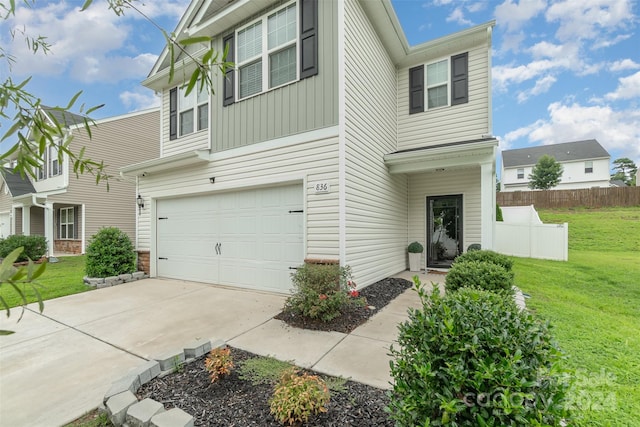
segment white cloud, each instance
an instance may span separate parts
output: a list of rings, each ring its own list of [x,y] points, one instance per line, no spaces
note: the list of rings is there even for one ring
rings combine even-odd
[[[450,4],[454,0],[433,0],[433,5],[436,6],[441,6]]]
[[[557,67],[557,64],[549,60],[545,59],[531,62],[525,65],[509,66],[493,66],[492,73],[493,81],[496,89],[502,91],[506,90],[509,85],[514,84],[518,84],[528,80],[536,78],[544,73]]]
[[[132,111],[137,111],[159,106],[161,103],[161,98],[151,91],[141,88],[135,91],[125,91],[119,95],[120,100],[126,108]]]
[[[472,21],[469,20],[464,17],[464,12],[463,12],[461,7],[456,7],[446,19],[447,22],[455,22],[459,24],[460,25],[471,25]]]
[[[618,79],[619,84],[615,91],[606,94],[605,98],[609,100],[618,100],[625,99],[640,98],[640,71],[632,75],[626,77],[622,77]]]
[[[601,37],[597,38],[593,44],[591,45],[591,49],[594,50],[610,47],[630,38],[634,35],[632,34],[620,34],[613,38],[605,37]]]
[[[466,8],[469,12],[474,13],[478,12],[485,9],[486,5],[485,3],[479,2],[475,2],[477,3],[472,3],[466,6]]]
[[[498,24],[506,26],[508,33],[520,31],[525,24],[543,11],[546,7],[546,1],[542,0],[522,0],[518,3],[514,3],[513,0],[505,0],[504,2],[496,7],[494,13]]]
[[[517,97],[518,102],[521,103],[527,100],[532,96],[536,96],[549,91],[549,90],[557,80],[554,76],[549,75],[537,80],[535,86],[532,88],[519,93]]]
[[[580,39],[593,39],[597,38],[601,30],[609,31],[624,27],[626,23],[633,20],[632,6],[630,0],[582,0],[578,2],[574,0],[566,0],[553,3],[546,11],[545,16],[548,22],[558,22],[559,26],[555,36],[560,40],[564,41]]]
[[[626,58],[627,59],[619,60],[614,62],[609,65],[611,71],[615,72],[620,71],[633,70],[640,69],[640,65],[634,61],[630,59]]]
[[[583,106],[578,103],[566,104],[555,102],[548,106],[549,118],[538,120],[531,124],[520,128],[506,134],[504,138],[506,146],[511,146],[517,140],[526,138],[530,143],[539,143],[548,144],[587,139],[596,139],[610,152],[615,151],[621,155],[635,159],[640,159],[640,111],[635,109],[615,110],[609,106]]]
[[[50,53],[46,55],[33,53],[29,51],[21,36],[12,41],[5,39],[0,40],[7,52],[16,57],[12,72],[18,75],[69,75],[74,79],[87,83],[101,81],[115,82],[130,78],[141,79],[145,77],[155,61],[155,54],[140,51],[131,39],[134,34],[134,29],[140,29],[140,24],[133,21],[146,19],[133,10],[127,10],[124,16],[118,17],[106,7],[106,2],[97,2],[81,13],[77,2],[60,2],[37,3],[31,8],[21,5],[17,7],[16,16],[6,22],[13,28],[24,28],[32,36],[43,35],[51,45]],[[164,1],[149,2],[145,5],[135,3],[148,17],[170,16],[173,22],[183,12],[188,2],[184,0]],[[163,39],[158,30],[154,35],[157,41]]]

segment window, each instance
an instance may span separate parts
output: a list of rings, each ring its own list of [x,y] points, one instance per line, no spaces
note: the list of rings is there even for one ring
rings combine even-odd
[[[448,71],[449,65],[447,59],[435,63],[427,65],[427,75],[426,79],[427,91],[427,109],[435,108],[449,105],[448,90],[449,76]]]
[[[236,32],[237,68],[238,72],[237,91],[239,99],[248,97],[288,83],[298,79],[298,51],[297,47],[298,33],[296,3],[293,3],[265,16]]]
[[[517,179],[524,179],[524,170],[523,168],[519,168],[518,170],[517,168]]]
[[[47,152],[45,151],[42,165],[36,170],[36,177],[38,181],[39,181],[43,180],[47,178]]]
[[[74,207],[69,207],[67,208],[59,208],[59,226],[60,224],[58,239],[75,239],[74,228]]]
[[[586,161],[585,164],[585,174],[592,173],[593,173],[593,161]]]
[[[456,55],[425,65],[409,68],[409,114],[424,112],[426,103],[426,110],[442,107],[452,106],[468,102],[468,52]]]
[[[48,169],[49,177],[57,176],[62,174],[62,168],[59,161],[59,147],[60,143],[58,143],[57,146],[50,146],[48,150],[49,156]]]
[[[203,130],[208,128],[208,90],[205,85],[200,91],[200,82],[198,82],[192,91],[186,96],[186,87],[179,87],[177,99],[178,107],[178,116],[180,136],[186,135],[194,132],[194,126],[197,126],[198,131]],[[170,104],[176,102],[170,94]]]

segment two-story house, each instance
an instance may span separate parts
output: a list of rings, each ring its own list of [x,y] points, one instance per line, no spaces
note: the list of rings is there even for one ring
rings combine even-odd
[[[530,191],[529,184],[529,176],[541,156],[550,155],[564,167],[560,182],[553,190],[578,189],[597,187],[610,187],[610,155],[600,144],[596,139],[585,140],[502,151],[501,186],[501,191]]]
[[[151,275],[281,292],[289,291],[291,270],[305,261],[331,261],[350,266],[358,286],[365,286],[408,268],[407,244],[417,239],[426,246],[423,267],[446,267],[473,242],[491,249],[495,211],[495,155],[498,141],[491,136],[491,35],[494,21],[415,46],[409,46],[390,0],[286,1],[260,0],[213,1],[193,0],[175,30],[178,37],[207,36],[218,53],[227,47],[235,68],[225,76],[213,75],[215,95],[204,92],[184,96],[183,81],[168,82],[170,55],[165,49],[143,84],[162,95],[160,158],[124,167],[121,174],[137,178],[141,196],[145,199],[137,245],[142,257],[149,253]],[[177,61],[175,76],[189,76],[193,66],[188,59]]]
[[[133,242],[136,238],[136,224],[137,216],[135,179],[122,179],[117,170],[132,161],[141,161],[159,156],[159,134],[160,112],[159,108],[98,120],[91,127],[91,135],[84,129],[85,118],[75,114],[44,107],[41,111],[47,120],[54,120],[62,126],[64,134],[57,139],[60,143],[70,138],[69,149],[76,154],[84,147],[84,157],[104,162],[106,174],[111,175],[108,190],[104,183],[96,184],[95,177],[89,173],[76,175],[68,155],[64,154],[61,163],[56,146],[50,146],[46,152],[41,166],[35,171],[36,179],[6,170],[4,177],[0,176],[0,220],[3,238],[13,234],[40,235],[47,237],[49,255],[78,254],[84,253],[89,240],[100,228],[110,226],[118,227],[129,235]]]

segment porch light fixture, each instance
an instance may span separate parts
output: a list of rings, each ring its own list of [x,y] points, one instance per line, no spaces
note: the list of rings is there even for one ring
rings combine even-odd
[[[215,183],[215,177],[211,177],[210,176],[209,181],[211,184]]]
[[[140,215],[141,211],[144,207],[144,199],[140,196],[142,195],[138,195],[136,199],[136,203],[139,209],[139,213]]]

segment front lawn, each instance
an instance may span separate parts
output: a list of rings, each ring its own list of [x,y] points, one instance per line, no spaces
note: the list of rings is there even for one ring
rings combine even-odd
[[[48,263],[44,273],[37,281],[39,285],[36,285],[39,292],[43,300],[47,300],[59,297],[87,291],[93,289],[83,283],[83,278],[85,274],[85,256],[69,256],[57,258],[59,261],[55,263]],[[0,286],[0,294],[11,308],[22,304],[20,297],[14,289],[5,283]],[[27,302],[36,302],[37,298],[35,293],[29,284],[22,285],[27,296]]]
[[[640,207],[632,208],[541,210],[539,214],[544,223],[569,222],[569,262],[561,262],[515,258],[514,269],[518,286],[532,297],[526,301],[528,307],[550,321],[554,326],[554,333],[560,345],[568,356],[567,365],[576,372],[576,385],[573,395],[580,416],[579,425],[590,426],[637,426],[640,419],[640,328]]]

